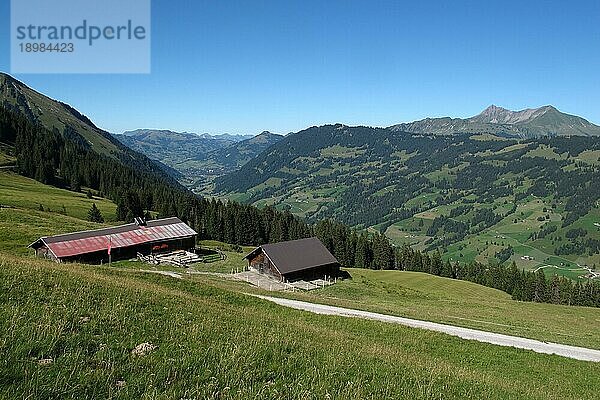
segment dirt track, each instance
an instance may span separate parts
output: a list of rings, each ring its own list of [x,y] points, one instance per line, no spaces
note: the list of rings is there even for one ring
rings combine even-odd
[[[298,301],[267,296],[256,295],[256,297],[273,302],[280,305],[319,314],[334,315],[367,319],[399,324],[415,328],[425,329],[443,333],[469,340],[473,340],[497,345],[530,350],[538,353],[553,354],[578,360],[600,362],[600,350],[586,348],[539,341],[530,339],[489,332],[437,323],[406,318],[364,311]]]

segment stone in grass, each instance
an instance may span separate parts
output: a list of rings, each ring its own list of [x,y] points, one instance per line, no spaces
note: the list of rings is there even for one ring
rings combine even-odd
[[[42,366],[46,366],[51,365],[54,361],[54,359],[50,358],[46,358],[44,359],[40,359],[38,360],[38,364]]]
[[[136,346],[131,352],[132,355],[139,356],[144,356],[150,352],[157,348],[158,347],[148,342],[144,342]]]
[[[122,388],[126,386],[126,381],[122,380],[117,380],[116,385],[118,388]]]

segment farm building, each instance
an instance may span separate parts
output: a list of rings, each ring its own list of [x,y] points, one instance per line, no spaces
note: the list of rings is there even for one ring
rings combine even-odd
[[[309,238],[263,245],[258,247],[246,256],[249,268],[265,274],[271,275],[280,280],[286,282],[298,280],[312,280],[318,278],[339,276],[340,264],[336,259],[327,249],[317,237]]]
[[[186,250],[194,248],[197,233],[186,224],[174,217],[145,222],[137,217],[135,223],[113,227],[72,233],[41,238],[28,246],[34,249],[36,256],[48,258],[58,262],[73,261],[92,263],[99,263],[108,261],[109,247],[112,260],[119,260],[133,258],[139,253],[146,255],[151,253],[178,250]]]

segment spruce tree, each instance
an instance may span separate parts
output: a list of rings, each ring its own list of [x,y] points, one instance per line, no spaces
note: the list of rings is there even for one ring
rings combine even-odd
[[[100,211],[97,207],[95,203],[93,203],[93,204],[89,211],[88,212],[88,220],[92,222],[103,223],[104,219]]]

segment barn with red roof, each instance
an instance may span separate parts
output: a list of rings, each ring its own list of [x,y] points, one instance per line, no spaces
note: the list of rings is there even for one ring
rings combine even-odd
[[[71,233],[53,236],[42,237],[28,246],[35,250],[36,256],[48,258],[58,262],[73,261],[95,263],[100,263],[108,260],[109,247],[112,260],[135,258],[138,252],[145,255],[157,252],[194,249],[197,234],[193,229],[176,217],[146,221],[145,222],[138,218],[135,223],[112,227]]]

